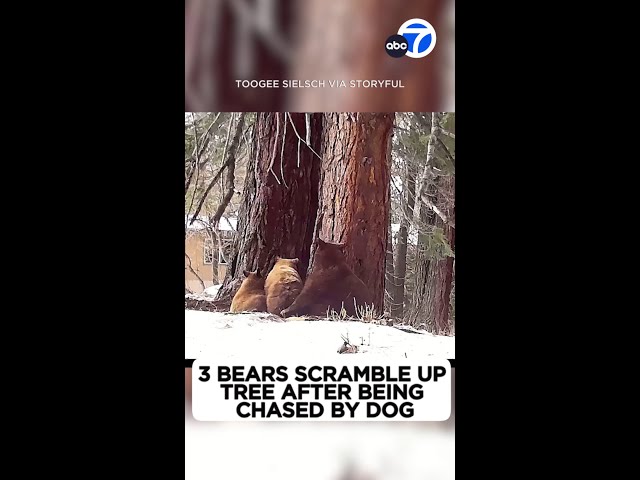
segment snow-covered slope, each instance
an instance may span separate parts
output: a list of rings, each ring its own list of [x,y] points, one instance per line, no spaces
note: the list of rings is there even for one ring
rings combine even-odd
[[[338,348],[342,345],[342,336],[348,337],[350,343],[358,346],[359,354],[366,355],[369,360],[400,357],[414,359],[436,356],[449,359],[455,358],[455,337],[437,336],[427,333],[409,333],[393,327],[352,321],[337,322],[333,321],[284,321],[278,317],[263,313],[243,314],[233,314],[185,310],[185,358],[194,359],[211,352],[229,359],[250,360],[252,355],[263,356],[266,351],[283,349],[296,360],[315,360],[336,356]]]

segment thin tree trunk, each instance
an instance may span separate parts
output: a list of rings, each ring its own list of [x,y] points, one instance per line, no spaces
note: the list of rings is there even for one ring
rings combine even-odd
[[[325,241],[345,243],[347,261],[354,272],[369,288],[373,296],[375,309],[381,313],[384,305],[385,264],[390,210],[390,163],[389,145],[393,129],[394,113],[326,113],[325,118],[319,207],[316,232]]]
[[[305,113],[258,113],[253,135],[253,152],[248,162],[242,201],[239,212],[238,228],[226,276],[215,300],[231,299],[243,279],[242,270],[254,271],[258,268],[266,275],[274,264],[276,255],[286,258],[299,258],[299,272],[304,279],[310,260],[310,248],[313,236],[318,204],[318,191],[320,160],[298,137],[307,138]],[[322,132],[322,114],[312,114],[310,124],[311,145],[316,152],[320,151]]]
[[[415,202],[416,168],[414,163],[410,162],[407,166],[403,192],[403,204],[407,207],[402,209],[402,214],[397,242],[397,248],[395,258],[394,285],[391,316],[397,318],[402,318],[404,313],[405,283],[408,231],[410,220],[413,216]]]
[[[394,285],[394,260],[392,238],[391,215],[389,217],[386,253],[385,268],[385,302],[384,300],[385,311],[391,312],[393,299]]]

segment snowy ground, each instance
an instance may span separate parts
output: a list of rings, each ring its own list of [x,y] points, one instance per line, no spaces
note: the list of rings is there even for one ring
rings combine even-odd
[[[393,327],[359,322],[308,321],[284,320],[267,314],[232,314],[185,310],[185,358],[194,359],[211,352],[229,359],[246,359],[250,353],[258,353],[273,349],[283,349],[293,358],[300,360],[317,360],[328,356],[335,357],[342,343],[342,336],[349,338],[350,343],[357,345],[359,349],[359,354],[366,355],[368,360],[399,357],[413,359],[435,356],[448,359],[455,359],[455,337],[437,336],[427,333],[409,333]]]
[[[448,422],[363,422],[358,424],[335,422],[254,423],[222,422],[197,422],[191,415],[190,394],[185,397],[185,480],[202,480],[216,478],[227,480],[259,479],[298,480],[453,480],[455,476],[455,445],[454,416]],[[355,360],[355,355],[340,355],[336,352],[342,344],[342,335],[360,348],[359,359],[369,362],[391,358],[424,358],[428,357],[455,358],[455,338],[436,336],[426,333],[408,333],[392,327],[358,322],[346,322],[283,320],[266,314],[231,314],[185,310],[185,359],[196,359],[210,354],[240,361],[264,356],[265,352],[282,351],[301,362],[326,359]],[[351,466],[351,476],[346,475]]]

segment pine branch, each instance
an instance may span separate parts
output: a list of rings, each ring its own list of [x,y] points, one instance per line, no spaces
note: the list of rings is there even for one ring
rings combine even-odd
[[[447,225],[455,229],[455,222],[446,215],[432,202],[423,194],[421,194],[420,198],[423,203],[428,207]]]

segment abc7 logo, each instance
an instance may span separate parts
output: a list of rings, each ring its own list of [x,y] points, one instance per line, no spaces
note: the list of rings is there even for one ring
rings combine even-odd
[[[390,36],[385,43],[385,49],[388,54],[393,57],[398,58],[405,55],[411,58],[422,58],[431,53],[435,46],[436,42],[436,32],[432,25],[424,20],[420,19],[411,19],[402,24],[397,34]]]
[[[408,44],[405,38],[401,35],[391,35],[387,40],[385,45],[385,49],[388,54],[393,57],[398,58],[404,56],[407,52],[408,48]]]

